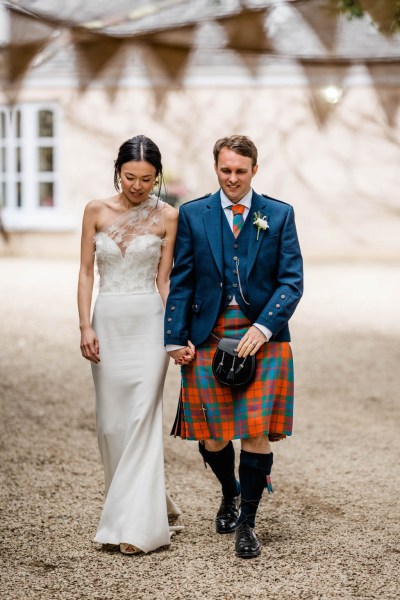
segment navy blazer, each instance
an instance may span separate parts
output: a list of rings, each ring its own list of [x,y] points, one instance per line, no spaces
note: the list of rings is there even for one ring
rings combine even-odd
[[[186,345],[189,339],[196,346],[206,340],[215,325],[223,303],[224,286],[223,275],[222,221],[224,217],[221,207],[220,192],[184,204],[180,207],[173,268],[171,273],[170,288],[165,314],[165,344]],[[253,192],[250,211],[247,218],[253,220],[255,211],[267,217],[269,229],[261,230],[257,241],[257,227],[253,225],[248,250],[247,273],[248,306],[245,314],[252,323],[256,322],[266,326],[273,334],[271,341],[290,341],[288,323],[303,293],[303,276],[302,259],[296,231],[293,208],[289,204]]]

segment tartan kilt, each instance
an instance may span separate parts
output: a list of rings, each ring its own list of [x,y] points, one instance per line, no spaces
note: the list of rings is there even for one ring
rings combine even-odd
[[[276,441],[292,434],[293,414],[293,359],[289,342],[268,342],[256,353],[257,363],[255,377],[251,383],[242,387],[232,387],[220,384],[212,374],[212,359],[218,343],[216,339],[211,336],[196,349],[196,356],[192,363],[181,367],[182,385],[177,414],[171,434],[189,440],[201,440],[210,439],[222,441],[268,435],[271,441]],[[218,337],[243,337],[251,323],[238,306],[228,306],[225,312],[221,314],[213,330],[213,334]]]

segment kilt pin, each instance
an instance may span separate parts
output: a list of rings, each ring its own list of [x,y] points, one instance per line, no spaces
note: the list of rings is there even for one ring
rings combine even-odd
[[[189,340],[196,346],[196,356],[192,362],[181,367],[182,383],[176,418],[171,434],[190,440],[198,440],[200,452],[221,483],[223,498],[216,521],[217,532],[227,533],[244,525],[254,528],[254,519],[264,486],[270,491],[270,476],[273,453],[263,454],[241,450],[239,472],[240,486],[234,475],[235,459],[231,440],[267,436],[271,442],[292,435],[293,421],[294,384],[293,363],[288,323],[303,293],[302,259],[296,231],[293,208],[288,204],[250,190],[248,215],[241,224],[234,213],[233,226],[229,224],[222,203],[224,198],[220,191],[180,206],[174,260],[165,315],[165,346],[186,346]],[[259,325],[270,331],[271,337],[258,351],[256,373],[252,382],[242,387],[225,386],[215,379],[212,372],[212,358],[217,346],[216,337],[242,337],[252,325]],[[209,451],[204,444],[205,440],[225,441],[228,445],[218,452]],[[236,515],[239,493],[242,497],[240,519],[230,519],[228,526],[218,515]],[[262,217],[269,225],[261,230],[254,225],[253,215]],[[261,550],[255,549],[248,557],[257,556]],[[245,558],[243,551],[238,556]]]

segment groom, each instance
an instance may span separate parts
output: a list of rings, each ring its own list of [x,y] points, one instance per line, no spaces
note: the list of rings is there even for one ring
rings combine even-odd
[[[220,187],[216,193],[181,205],[170,290],[165,313],[165,342],[167,350],[176,363],[182,365],[182,391],[173,433],[185,439],[199,440],[199,452],[221,483],[222,501],[216,516],[216,529],[219,534],[235,532],[235,553],[240,558],[252,558],[260,555],[261,547],[254,530],[257,509],[265,488],[272,492],[270,478],[273,456],[270,443],[292,434],[293,396],[293,367],[288,322],[303,294],[302,263],[292,207],[278,200],[254,192],[250,184],[257,171],[257,148],[247,136],[236,135],[218,140],[214,147],[214,165]],[[217,342],[214,336],[239,338],[238,357],[256,355],[257,365],[254,381],[242,388],[224,386],[213,377],[211,365]],[[241,446],[238,482],[235,475],[235,453],[231,439],[241,439]]]

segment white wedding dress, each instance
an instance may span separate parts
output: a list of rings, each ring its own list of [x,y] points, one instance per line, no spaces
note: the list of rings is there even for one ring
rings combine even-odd
[[[163,327],[164,307],[155,282],[162,244],[164,203],[152,195],[144,203],[127,211],[115,221],[97,233],[95,237],[97,266],[100,278],[100,286],[93,313],[93,327],[99,340],[100,364],[91,363],[95,388],[98,440],[105,473],[105,503],[95,538],[96,542],[113,544],[130,543],[145,552],[170,544],[170,534],[167,514],[176,515],[180,512],[165,491],[162,420],[162,392],[169,359],[163,344]]]

